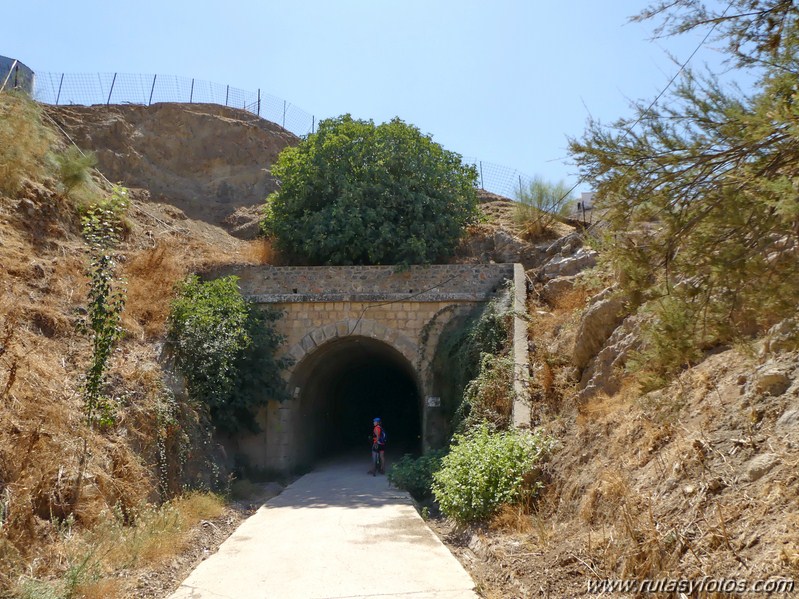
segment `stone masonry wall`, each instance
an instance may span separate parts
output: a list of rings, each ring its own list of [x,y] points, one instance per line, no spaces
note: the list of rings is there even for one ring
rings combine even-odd
[[[419,340],[425,327],[438,313],[455,304],[474,305],[470,302],[435,301],[429,302],[396,302],[385,304],[362,302],[337,301],[333,302],[304,302],[271,304],[285,315],[275,323],[279,332],[286,336],[287,353],[297,361],[316,347],[330,340],[350,335],[360,335],[385,341],[397,349],[415,366],[419,367]]]
[[[411,266],[403,269],[393,266],[281,267],[259,266],[241,266],[227,267],[208,278],[232,274],[237,276],[243,293],[258,302],[271,303],[314,301],[378,301],[412,297],[413,301],[483,301],[513,276],[513,264],[481,264],[477,265],[443,265]]]

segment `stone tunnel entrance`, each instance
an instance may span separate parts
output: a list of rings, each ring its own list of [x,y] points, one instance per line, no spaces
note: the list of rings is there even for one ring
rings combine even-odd
[[[389,465],[404,452],[416,452],[445,445],[449,431],[438,388],[430,374],[430,367],[441,331],[451,319],[496,296],[508,279],[515,279],[516,313],[525,313],[525,276],[520,264],[457,264],[453,265],[419,265],[401,269],[395,266],[285,267],[240,265],[209,274],[209,278],[235,274],[242,293],[250,302],[279,310],[283,315],[275,323],[276,331],[285,338],[281,351],[295,362],[284,373],[291,399],[283,402],[270,400],[257,416],[261,431],[231,439],[231,447],[251,468],[277,472],[300,471],[318,460],[355,449],[368,457],[368,436],[373,416],[383,417],[389,437]],[[526,332],[513,332],[520,349],[514,348],[515,363],[526,362]]]
[[[289,388],[293,391],[298,408],[297,439],[301,439],[299,453],[300,462],[309,464],[323,458],[353,450],[368,451],[368,438],[372,420],[376,415],[383,419],[389,438],[390,453],[395,458],[407,452],[417,452],[421,450],[423,428],[420,385],[413,367],[403,355],[386,343],[365,336],[347,336],[326,342],[304,358],[294,369]]]

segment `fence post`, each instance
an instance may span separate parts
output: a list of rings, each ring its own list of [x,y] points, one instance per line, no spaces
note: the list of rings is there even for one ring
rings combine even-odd
[[[15,67],[18,71],[18,67],[16,67],[18,61],[14,59],[14,61],[11,68],[8,73],[8,74],[0,87],[0,93],[4,89],[11,75],[11,72],[15,70]],[[15,76],[15,80],[14,87],[16,87],[16,74]]]
[[[58,105],[59,100],[64,78],[64,73],[62,73],[59,86],[56,100],[55,104]]]
[[[482,161],[479,161],[480,177],[480,179],[481,189],[485,189],[483,177],[483,172]]]
[[[195,81],[193,77],[192,80],[190,92],[190,98],[189,103],[193,103],[193,97],[194,81]]]
[[[523,195],[522,184],[522,178],[520,174],[519,176],[519,180],[520,192],[519,199],[521,199]]]
[[[257,114],[260,118],[261,100],[261,96],[260,87],[257,92],[258,96],[257,103]]]
[[[226,97],[225,106],[228,106],[229,90],[229,83],[226,87]]]
[[[156,82],[157,74],[154,76],[150,94],[148,102],[148,106],[152,104],[152,99]]]
[[[113,91],[114,87],[117,74],[118,73],[114,73],[114,74],[107,101],[107,107],[110,103],[110,101]]]
[[[282,122],[282,126],[285,130],[285,124],[286,106],[286,100],[284,100],[283,115]]]
[[[312,115],[312,135],[315,131],[315,115]]]

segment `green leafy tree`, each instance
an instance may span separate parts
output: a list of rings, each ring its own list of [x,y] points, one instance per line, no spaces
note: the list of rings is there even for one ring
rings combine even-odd
[[[799,7],[791,0],[732,0],[720,3],[710,3],[697,0],[658,0],[632,19],[638,21],[661,19],[655,34],[659,36],[673,36],[696,30],[700,31],[712,28],[709,32],[711,39],[725,49],[737,66],[772,66],[780,67],[787,54],[795,50],[797,25],[799,18]]]
[[[799,203],[796,199],[799,188],[799,104],[794,101],[799,84],[797,13],[792,2],[734,1],[725,15],[708,12],[701,3],[678,0],[648,11],[644,16],[665,15],[670,31],[678,32],[709,24],[715,25],[740,63],[762,65],[762,78],[751,97],[726,90],[715,77],[687,73],[659,105],[635,105],[636,114],[609,127],[592,120],[583,139],[570,141],[571,151],[586,178],[596,186],[599,207],[609,226],[603,255],[615,269],[631,299],[650,315],[643,362],[660,371],[671,371],[699,357],[701,349],[750,335],[796,311],[799,294]]]
[[[300,261],[315,264],[401,264],[430,263],[451,255],[465,228],[477,216],[476,171],[472,166],[463,164],[458,154],[445,150],[414,127],[398,119],[377,126],[371,121],[356,120],[346,115],[320,122],[318,131],[297,146],[283,149],[272,171],[282,186],[267,199],[263,231],[276,239],[279,248]]]
[[[271,324],[280,316],[278,312],[261,310],[246,301],[238,291],[237,278],[232,276],[204,282],[196,276],[190,276],[180,286],[170,314],[168,337],[174,352],[176,367],[185,375],[189,396],[207,404],[214,424],[221,430],[232,433],[242,429],[256,431],[255,411],[270,399],[282,400],[287,397],[279,371],[288,365],[287,360],[274,357],[282,339]]]

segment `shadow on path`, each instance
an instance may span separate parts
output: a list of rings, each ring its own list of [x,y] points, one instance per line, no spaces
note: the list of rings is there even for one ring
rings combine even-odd
[[[473,582],[461,565],[422,520],[407,493],[390,487],[385,476],[369,476],[367,456],[343,457],[319,464],[315,470],[292,483],[279,495],[266,503],[237,529],[225,543],[187,578],[170,599],[243,599],[288,598],[319,599],[367,597],[403,597],[447,599],[476,599]]]

